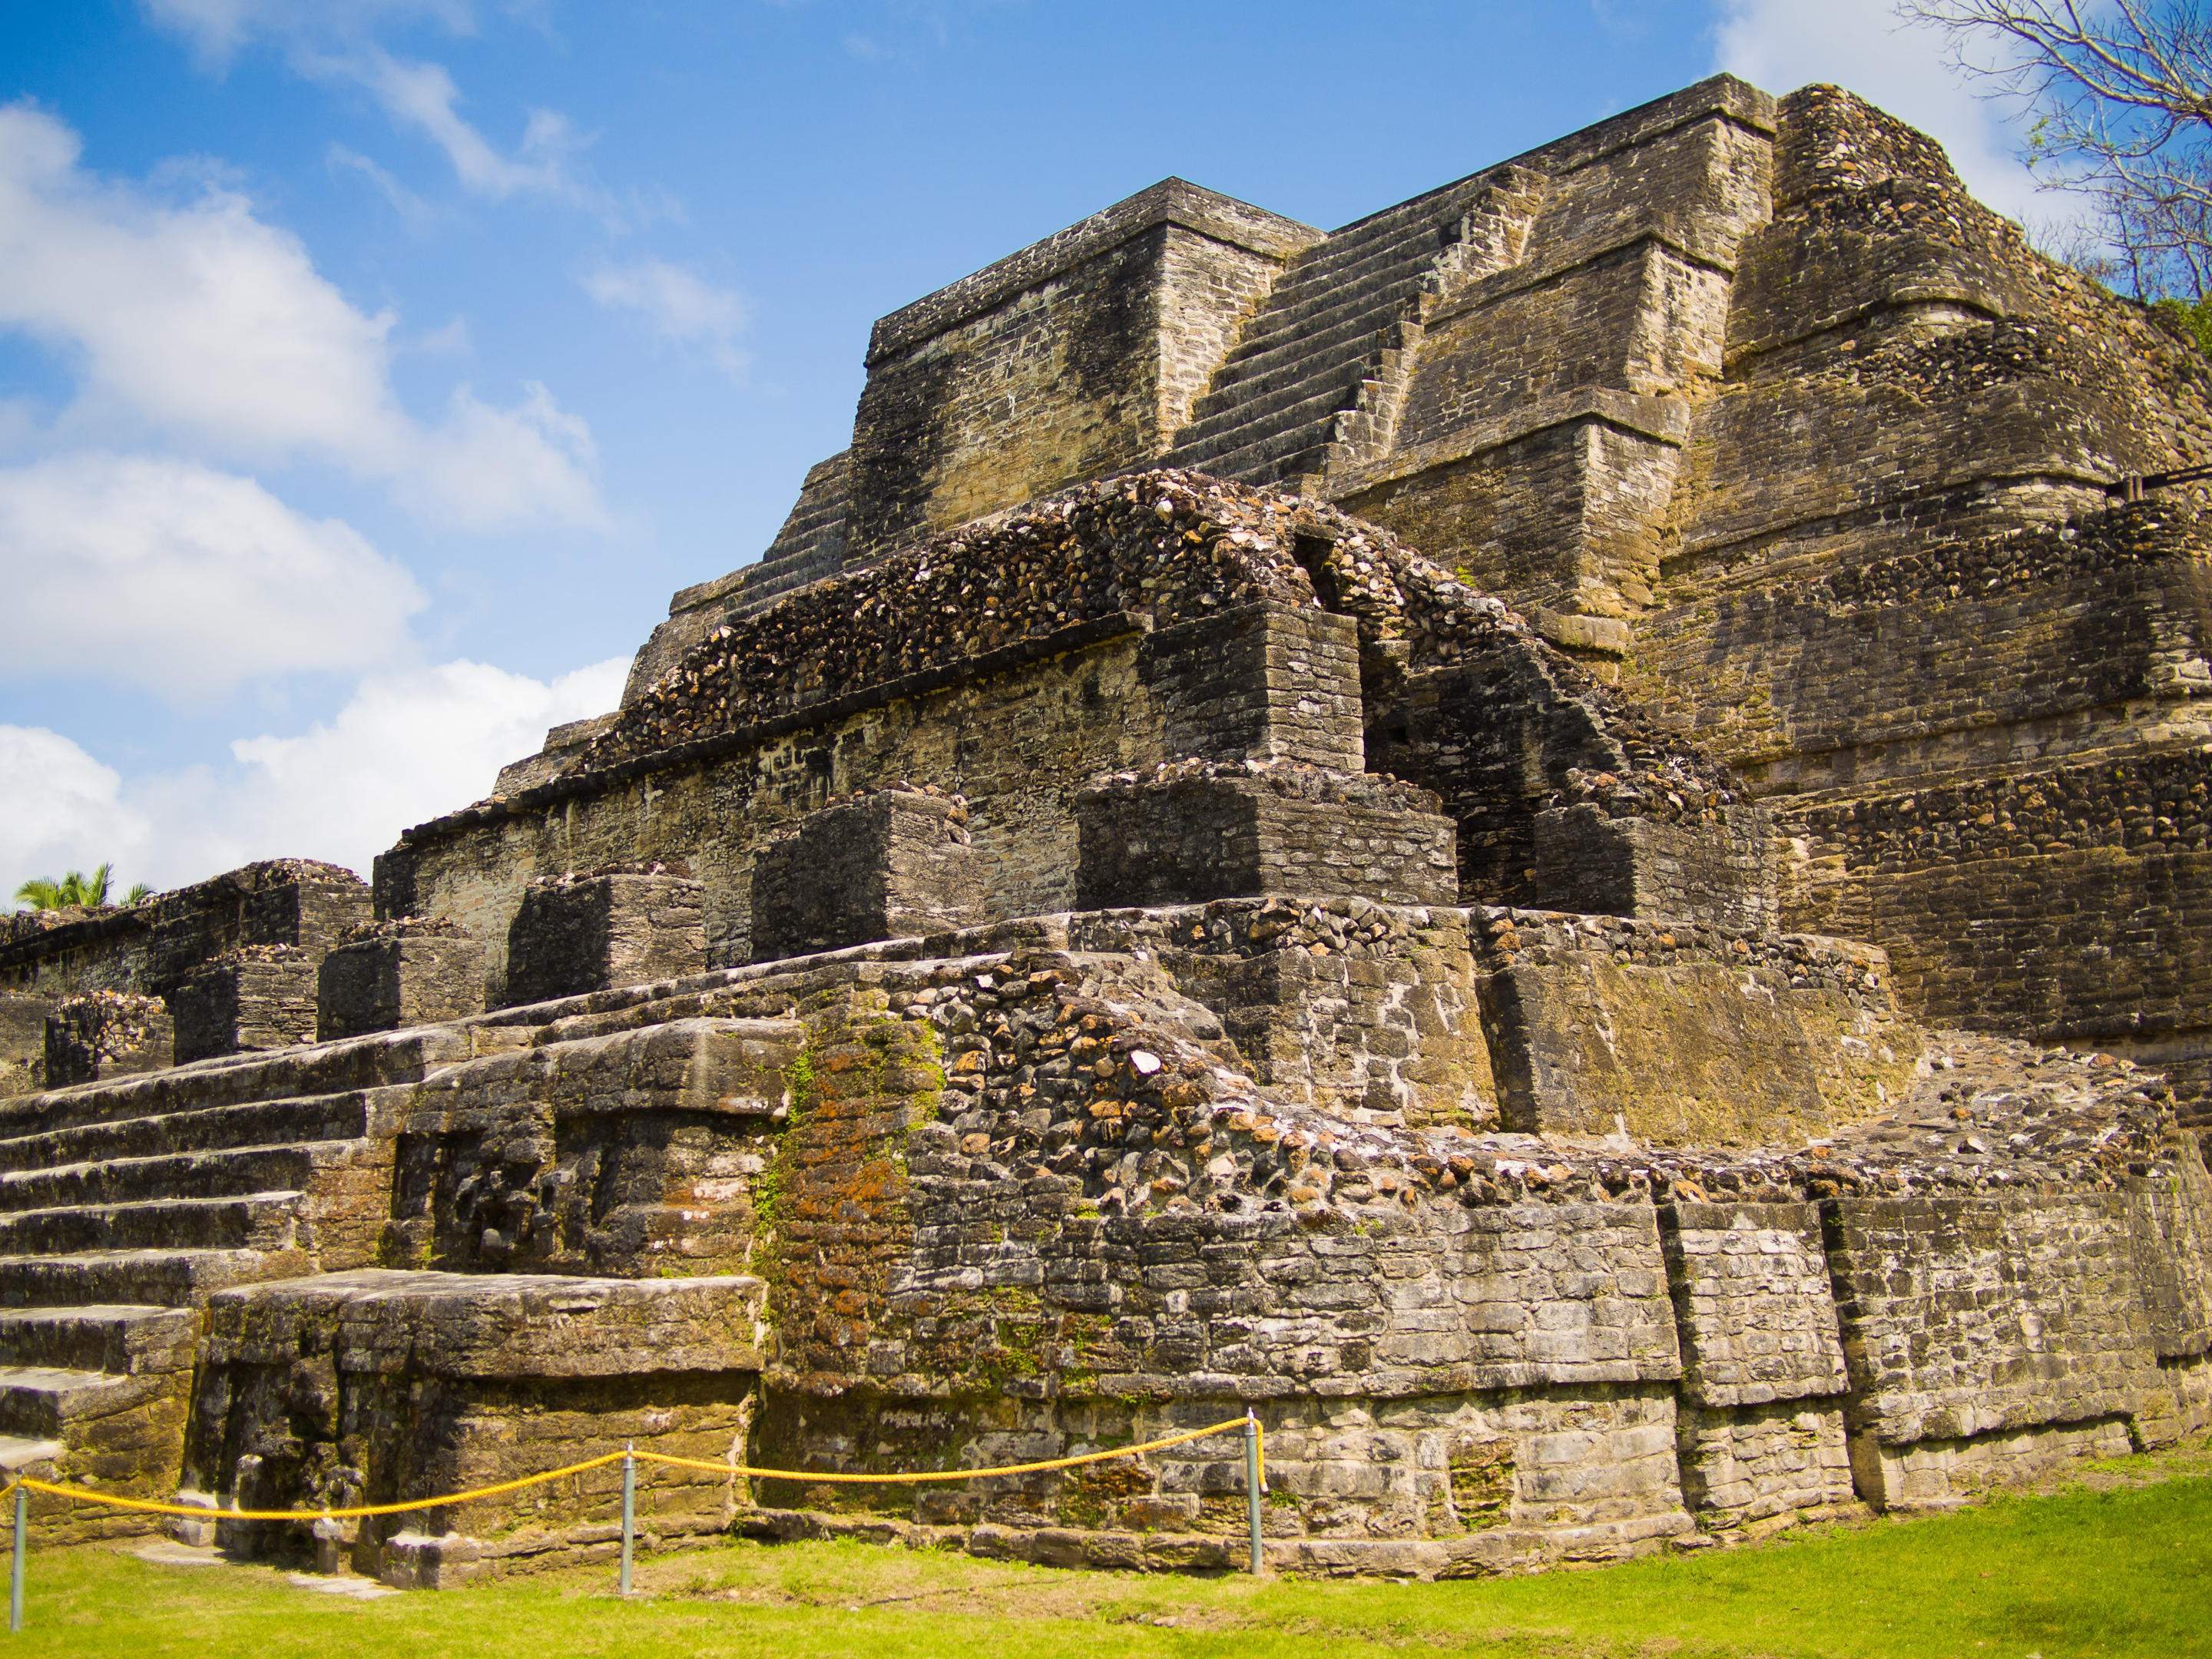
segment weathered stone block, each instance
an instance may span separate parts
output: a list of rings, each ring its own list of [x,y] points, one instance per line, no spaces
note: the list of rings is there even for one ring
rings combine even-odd
[[[1161,964],[1179,990],[1214,1012],[1260,1082],[1278,1092],[1369,1123],[1494,1125],[1498,1115],[1489,1047],[1478,1012],[1464,912],[1339,899],[1322,904],[1257,898],[1218,901],[1206,906],[1083,914],[1070,920],[1071,948],[1123,953],[1141,951]]]
[[[176,1023],[176,1060],[179,1064],[233,1053],[264,1051],[315,1041],[317,957],[298,946],[242,946],[193,971],[171,993],[170,1004]]]
[[[1872,1434],[1851,1436],[1849,1448],[1854,1485],[1860,1498],[1881,1511],[1899,1513],[1954,1509],[2005,1487],[2027,1484],[2050,1468],[2073,1460],[2125,1458],[2134,1449],[2124,1419],[2110,1418],[1990,1431],[1978,1436],[1893,1443]]]
[[[750,1340],[762,1310],[762,1282],[738,1277],[613,1280],[521,1275],[478,1277],[365,1269],[223,1291],[210,1300],[186,1449],[187,1480],[240,1506],[291,1507],[342,1501],[391,1501],[483,1486],[632,1444],[718,1462],[743,1430],[762,1357]],[[356,1570],[380,1571],[387,1537],[408,1521],[432,1534],[497,1540],[523,1526],[538,1532],[540,1553],[620,1518],[621,1471],[614,1466],[579,1480],[368,1523],[349,1540]],[[640,1488],[640,1522],[647,1532],[726,1528],[733,1494],[727,1479],[673,1470]],[[283,1547],[264,1527],[223,1540],[250,1551]],[[323,1406],[310,1425],[299,1419],[292,1402],[310,1389]]]
[[[1682,920],[1764,931],[1778,925],[1777,870],[1769,815],[1762,807],[1734,805],[1712,812],[1713,823],[1679,823],[1632,816],[1610,816],[1588,803],[1539,811],[1534,818],[1532,903],[1544,909]]]
[[[334,948],[318,969],[316,1036],[320,1041],[465,1018],[484,1011],[484,951],[459,924],[407,918],[374,924]]]
[[[755,861],[751,886],[752,948],[757,959],[769,960],[836,949],[871,940],[942,931],[981,923],[986,917],[981,870],[968,830],[964,799],[904,789],[890,789],[829,806],[802,821],[791,833],[763,847]]]
[[[53,1088],[164,1068],[177,1061],[171,1012],[160,998],[103,991],[65,997],[45,1024],[45,1086]]]
[[[1817,1206],[1808,1204],[1676,1204],[1660,1209],[1661,1232],[1683,1352],[1685,1398],[1700,1407],[1725,1407],[1842,1395],[1848,1384]],[[1843,1461],[1840,1421],[1833,1441],[1838,1463]]]
[[[45,1087],[46,1022],[56,1008],[56,998],[11,992],[0,994],[0,1097],[35,1091]]]
[[[1723,1408],[1682,1405],[1678,1425],[1678,1449],[1685,1501],[1704,1526],[1725,1537],[1759,1536],[1807,1518],[1824,1518],[1854,1503],[1851,1465],[1841,1409],[1836,1404],[1792,1401]]]
[[[1517,1129],[1601,1134],[1621,1132],[1661,1142],[1746,1144],[1811,1136],[1872,1111],[1910,1079],[1920,1037],[1896,1015],[1881,952],[1844,940],[1741,936],[1699,925],[1490,910],[1478,983],[1504,1121]]]
[[[618,865],[532,879],[508,932],[507,978],[502,1006],[517,1006],[698,972],[706,966],[703,920],[704,890],[682,862],[657,861]]]
[[[2201,1161],[2183,1153],[2171,1159],[2172,1176],[2129,1176],[2126,1184],[2128,1217],[2135,1248],[2136,1274],[2149,1313],[2154,1351],[2162,1360],[2184,1360],[2212,1351],[2212,1177]]]
[[[413,1095],[397,1115],[397,1164],[379,1259],[463,1271],[647,1274],[681,1262],[690,1273],[732,1272],[745,1261],[754,1236],[754,1198],[790,1106],[787,1068],[800,1052],[801,1032],[789,1021],[679,1020],[487,1055],[446,1067]]]
[[[1833,1200],[1823,1204],[1824,1229],[1852,1388],[1848,1415],[1855,1442],[1868,1436],[1885,1447],[1965,1440],[2053,1425],[2171,1416],[2172,1395],[2160,1376],[2136,1271],[2125,1196],[2116,1192],[1996,1198]]]
[[[1170,757],[1196,757],[1211,760],[1287,760],[1355,774],[1364,768],[1364,715],[1357,624],[1349,617],[1270,601],[1164,628],[1146,641],[1139,669],[1164,714],[1163,748]]]
[[[1109,775],[1077,797],[1079,908],[1168,904],[1267,893],[1358,896],[1397,904],[1444,904],[1456,897],[1455,827],[1436,811],[1433,794],[1394,780],[1288,766],[1218,767],[1189,764],[1146,775]]]

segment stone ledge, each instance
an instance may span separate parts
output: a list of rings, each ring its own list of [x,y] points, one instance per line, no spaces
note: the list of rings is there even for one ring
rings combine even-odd
[[[306,1338],[331,1348],[340,1372],[475,1378],[575,1378],[645,1373],[757,1371],[763,1357],[750,1337],[764,1305],[765,1285],[750,1277],[641,1279],[361,1269],[218,1291],[209,1300],[202,1366],[294,1363]]]
[[[404,848],[431,842],[452,832],[550,807],[572,798],[602,793],[636,778],[700,763],[864,712],[1121,637],[1151,631],[1151,619],[1140,612],[1124,611],[1075,623],[1046,635],[1018,640],[1006,646],[799,708],[787,714],[645,754],[598,771],[556,778],[509,799],[495,798],[401,830],[395,846]]]
[[[1172,177],[878,319],[872,330],[865,362],[871,369],[882,361],[972,319],[1161,224],[1169,224],[1279,261],[1325,238],[1325,232]]]

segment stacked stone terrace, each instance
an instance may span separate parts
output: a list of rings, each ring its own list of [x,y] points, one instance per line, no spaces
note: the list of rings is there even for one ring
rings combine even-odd
[[[1300,1571],[1460,1576],[1711,1547],[1838,1513],[1948,1506],[2051,1466],[2212,1428],[2212,1179],[2154,1056],[2179,1055],[2185,1113],[2202,995],[2203,538],[2186,502],[2106,509],[2106,488],[2211,441],[2194,351],[2037,257],[1960,191],[1934,146],[1832,88],[1781,101],[1723,77],[1327,234],[1171,179],[879,322],[851,447],[815,469],[768,559],[678,594],[609,714],[557,729],[477,803],[404,835],[364,886],[327,866],[262,865],[127,911],[21,924],[0,947],[0,1460],[116,1492],[196,1491],[213,1507],[411,1501],[636,1444],[799,1471],[943,1470],[944,1483],[874,1492],[797,1480],[648,1482],[648,1540],[848,1532],[1036,1560],[1146,1567],[1228,1565],[1243,1547],[1241,1443],[1060,1474],[964,1482],[957,1471],[1110,1447],[1254,1409],[1268,1427],[1270,1560]],[[610,1474],[326,1535],[204,1522],[238,1547],[305,1551],[425,1586],[605,1554],[617,1499]],[[49,1505],[53,1536],[136,1524]]]

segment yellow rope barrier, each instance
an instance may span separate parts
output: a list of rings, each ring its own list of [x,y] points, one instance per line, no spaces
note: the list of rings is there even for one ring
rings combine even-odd
[[[309,1521],[389,1516],[479,1500],[614,1464],[624,1459],[754,1479],[790,1480],[806,1484],[912,1484],[965,1480],[1076,1467],[1150,1452],[1246,1427],[1248,1419],[1239,1418],[1170,1437],[1096,1453],[993,1468],[876,1474],[769,1469],[733,1463],[695,1460],[648,1451],[613,1452],[556,1469],[465,1492],[398,1503],[304,1510],[245,1510],[198,1507],[109,1495],[21,1476],[0,1489],[0,1499],[19,1486],[31,1492],[138,1512],[181,1516],[202,1520]]]

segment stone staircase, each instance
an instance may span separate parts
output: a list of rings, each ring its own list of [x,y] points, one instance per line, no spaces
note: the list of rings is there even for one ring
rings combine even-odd
[[[747,616],[766,609],[784,595],[845,568],[847,544],[845,522],[849,503],[848,451],[811,467],[803,483],[800,495],[774,541],[726,600],[725,611],[730,617]]]
[[[422,1341],[370,1357],[419,1386],[489,1401],[575,1372],[582,1309],[613,1322],[593,1372],[610,1397],[657,1398],[659,1370],[638,1341],[678,1370],[747,1371],[760,1285],[729,1273],[750,1232],[744,1170],[758,1169],[801,1033],[790,1020],[696,1017],[698,997],[668,999],[666,982],[354,1039],[250,1054],[0,1100],[0,1468],[121,1496],[164,1498],[191,1483],[235,1498],[243,1469],[270,1468],[255,1412],[261,1347],[241,1358],[210,1336],[342,1297],[422,1325]],[[561,1264],[589,1255],[583,1276],[548,1277],[520,1255],[492,1259],[477,1234],[494,1218],[504,1227],[539,1196],[556,1205],[540,1225],[571,1241]],[[159,1518],[33,1496],[34,1535],[53,1544],[143,1532]],[[271,1507],[305,1501],[302,1492],[263,1472],[246,1484]],[[517,1188],[501,1188],[528,1148],[546,1163]],[[492,1346],[447,1332],[453,1319],[500,1331]],[[488,1446],[483,1479],[505,1478],[508,1452]],[[378,1267],[398,1251],[415,1272]],[[445,1271],[419,1271],[436,1245]],[[600,1447],[587,1411],[578,1431]],[[695,1438],[703,1419],[676,1413]],[[370,1364],[349,1348],[341,1368]]]
[[[1510,166],[1455,184],[1346,227],[1300,255],[1245,330],[1164,462],[1255,484],[1296,481],[1338,464],[1370,459],[1388,450],[1426,311],[1467,283],[1518,264],[1547,185],[1542,173]]]
[[[209,1297],[234,1286],[367,1262],[387,1201],[391,1140],[373,1133],[380,1096],[407,1091],[453,1044],[428,1032],[363,1040],[278,1056],[247,1056],[0,1101],[0,1467],[131,1496],[166,1495],[177,1482],[201,1318]],[[70,1539],[145,1528],[143,1516],[55,1504],[42,1516],[42,1532]]]

